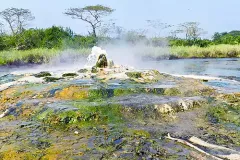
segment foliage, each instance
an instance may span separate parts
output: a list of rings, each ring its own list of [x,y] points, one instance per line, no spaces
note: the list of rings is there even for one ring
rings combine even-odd
[[[213,40],[214,44],[232,44],[232,45],[236,44],[240,44],[240,31],[232,31],[228,33],[226,32],[218,33],[217,31],[213,36]]]
[[[225,45],[221,44],[223,45],[212,45],[208,47],[203,48],[198,46],[175,46],[171,47],[170,53],[177,56],[177,57],[182,58],[217,58],[236,57],[240,57],[240,45]]]
[[[22,33],[14,35],[4,35],[0,36],[0,50],[5,50],[12,49],[23,50],[39,48],[46,48],[50,49],[54,48],[63,49],[70,48],[74,48],[76,49],[85,47],[86,48],[94,46],[96,44],[96,40],[94,37],[88,36],[82,36],[74,34],[72,30],[68,28],[59,27],[55,26],[50,27],[52,28],[42,29],[34,29],[24,30]]]
[[[22,33],[27,25],[27,22],[30,21],[34,20],[35,18],[32,14],[30,10],[26,9],[18,8],[8,8],[0,12],[0,16],[4,19],[9,26],[12,33],[14,35],[21,33]]]
[[[20,51],[16,50],[2,51],[0,53],[0,65],[14,64],[15,65],[27,64],[31,63],[34,64],[47,63],[54,57],[59,55],[63,53],[62,50],[58,49],[49,49],[39,48],[37,49],[28,50]],[[67,52],[79,55],[81,56],[90,53],[90,49],[82,48],[83,49],[71,50],[67,50]]]
[[[172,46],[196,46],[203,47],[207,47],[214,44],[211,40],[205,39],[197,39],[191,40],[181,39],[177,38],[179,39],[170,39],[169,41],[169,45]]]
[[[96,30],[96,29],[100,27],[102,22],[103,22],[102,18],[111,14],[114,10],[108,7],[100,5],[96,5],[94,6],[88,6],[81,8],[69,8],[64,14],[68,16],[70,16],[74,19],[79,19],[88,23],[89,23],[92,28],[92,36],[96,38],[97,37]]]
[[[181,32],[185,34],[186,38],[186,39],[190,40],[194,40],[198,39],[201,35],[205,33],[202,28],[199,27],[200,23],[196,22],[186,22],[179,25],[179,32]]]

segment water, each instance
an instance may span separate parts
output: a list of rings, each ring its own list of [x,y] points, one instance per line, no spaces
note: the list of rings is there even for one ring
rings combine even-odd
[[[234,79],[240,81],[240,58],[236,59],[236,58],[229,59],[231,58],[226,58],[222,59],[188,59],[170,60],[166,60],[156,61],[146,62],[145,66],[152,68],[158,69],[159,71],[168,73],[172,74],[189,75],[199,75],[203,76],[220,77],[224,77],[228,79],[235,77]]]
[[[138,67],[147,66],[146,68],[154,68],[162,72],[168,73],[174,75],[180,76],[184,75],[189,77],[193,77],[200,76],[196,78],[208,79],[209,80],[206,84],[225,92],[240,92],[240,58],[225,58],[221,59],[187,59],[171,60],[167,60],[155,61],[145,62],[145,64],[140,64],[142,65]]]
[[[187,59],[171,60],[149,61],[143,63],[139,63],[139,65],[135,68],[148,69],[156,69],[161,72],[179,76],[185,75],[186,76],[205,79],[210,80],[206,84],[216,88],[220,91],[229,92],[240,92],[240,58],[225,58],[221,59]],[[8,81],[14,81],[16,77],[10,75],[6,76],[8,74],[15,72],[23,72],[28,73],[29,71],[33,72],[40,72],[41,66],[36,66],[28,65],[30,66],[16,67],[0,67],[0,84],[4,83]],[[44,68],[44,70],[51,70],[48,68]],[[54,66],[50,69],[54,71]],[[82,65],[77,69],[80,69]],[[72,69],[74,68],[69,67]],[[8,78],[8,80],[5,79]]]

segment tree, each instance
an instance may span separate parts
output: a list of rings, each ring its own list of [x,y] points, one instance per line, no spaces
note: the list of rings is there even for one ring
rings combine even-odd
[[[185,33],[186,39],[192,40],[196,40],[197,39],[202,35],[206,33],[203,29],[199,27],[200,23],[196,22],[184,22],[186,23],[179,24],[179,28],[178,31],[182,32],[180,33]]]
[[[23,32],[24,28],[25,27],[26,27],[28,22],[34,20],[35,18],[32,14],[30,10],[26,9],[18,8],[8,8],[1,12],[0,11],[0,16],[4,19],[9,26],[12,33],[14,35],[18,34]]]
[[[96,5],[94,6],[87,6],[83,8],[70,8],[65,12],[64,13],[65,15],[70,16],[74,19],[79,19],[84,21],[88,23],[89,23],[92,28],[92,35],[96,38],[97,36],[96,31],[101,25],[103,21],[103,19],[102,18],[107,16],[111,14],[114,10],[108,7],[100,5]]]
[[[123,27],[119,26],[117,26],[115,22],[112,20],[110,20],[109,23],[104,24],[100,27],[99,31],[99,35],[103,37],[108,37],[120,39],[123,36],[124,32],[125,32]]]
[[[159,37],[160,36],[162,31],[168,28],[172,27],[173,26],[166,23],[161,22],[161,20],[147,20],[148,26],[152,27],[152,28],[158,32],[157,34],[159,34],[157,36]]]
[[[0,22],[0,35],[3,35],[4,33],[4,27],[3,23]]]

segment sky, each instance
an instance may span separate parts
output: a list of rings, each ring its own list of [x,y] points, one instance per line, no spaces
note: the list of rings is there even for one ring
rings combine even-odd
[[[192,21],[200,23],[200,27],[208,32],[205,36],[206,38],[210,38],[214,32],[221,32],[235,30],[240,30],[240,8],[239,10],[240,0],[1,0],[0,11],[10,7],[30,9],[35,17],[35,20],[31,23],[29,27],[34,28],[43,28],[50,27],[53,25],[66,27],[70,27],[75,32],[79,34],[87,34],[90,29],[87,24],[78,20],[74,20],[64,15],[63,13],[67,8],[74,7],[83,7],[87,5],[94,5],[98,4],[105,5],[116,10],[109,18],[115,20],[116,25],[121,26],[129,30],[134,29],[145,29],[147,26],[146,20],[161,20],[161,22],[176,25],[180,23]]]

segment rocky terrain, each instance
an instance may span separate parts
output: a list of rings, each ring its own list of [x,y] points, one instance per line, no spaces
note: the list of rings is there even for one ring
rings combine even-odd
[[[177,77],[160,73],[155,70],[137,70],[117,65],[106,68],[107,64],[98,62],[98,67],[93,67],[89,69],[84,69],[71,73],[63,73],[57,76],[49,72],[41,72],[37,74],[6,75],[1,77],[0,94],[0,159],[39,159],[43,160],[62,159],[207,159],[238,159],[240,155],[240,94],[236,93],[227,94],[219,93],[214,89],[204,84],[206,80]]]

